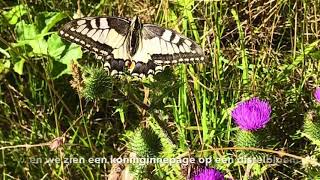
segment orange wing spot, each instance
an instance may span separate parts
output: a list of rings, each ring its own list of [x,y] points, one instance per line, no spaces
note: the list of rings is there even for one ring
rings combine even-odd
[[[125,62],[125,66],[129,68],[128,69],[132,71],[133,70],[135,66],[135,62],[133,61],[128,60]]]

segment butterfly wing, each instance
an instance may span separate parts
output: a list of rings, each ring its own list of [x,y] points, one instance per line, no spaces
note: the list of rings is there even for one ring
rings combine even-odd
[[[130,21],[122,18],[116,17],[86,17],[84,18],[76,19],[69,22],[62,27],[59,31],[59,35],[71,42],[78,44],[84,48],[90,51],[95,53],[98,59],[105,59],[104,67],[111,71],[111,74],[116,74],[124,70],[125,63],[129,58],[127,52],[126,45],[128,38],[127,38],[130,25]]]
[[[142,41],[136,54],[131,58],[135,62],[135,66],[132,70],[132,75],[153,74],[162,71],[165,67],[173,64],[202,62],[205,60],[205,56],[202,50],[195,42],[188,38],[172,30],[162,28],[155,25],[149,24],[144,24],[142,30]]]

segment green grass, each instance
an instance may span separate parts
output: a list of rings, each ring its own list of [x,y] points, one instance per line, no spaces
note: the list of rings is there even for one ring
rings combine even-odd
[[[312,110],[316,111],[315,121],[319,120],[320,111],[312,97],[313,90],[320,84],[320,20],[320,0],[300,1],[245,1],[236,3],[232,1],[197,1],[191,0],[163,1],[123,1],[93,0],[72,1],[68,0],[56,1],[0,1],[0,38],[0,167],[2,179],[103,179],[113,172],[111,163],[79,163],[53,162],[52,159],[88,159],[96,157],[141,157],[148,153],[162,158],[185,157],[210,157],[214,159],[240,159],[242,152],[265,150],[264,154],[270,156],[279,154],[294,161],[290,163],[277,164],[257,163],[251,164],[212,162],[209,166],[219,169],[227,178],[242,179],[315,179],[320,177],[319,166],[319,146],[301,134],[304,126],[305,113]],[[196,41],[208,55],[208,63],[196,65],[178,65],[173,68],[167,69],[152,80],[137,81],[126,77],[120,79],[105,77],[103,72],[95,69],[101,67],[101,63],[88,53],[82,53],[80,48],[61,39],[56,31],[73,17],[79,17],[80,12],[85,16],[111,15],[126,17],[139,16],[143,22],[157,24],[177,31]],[[234,123],[230,114],[236,103],[255,96],[268,100],[272,106],[272,119],[263,131],[265,138],[260,147],[250,147],[246,151],[236,146],[238,129]],[[149,179],[187,179],[179,164],[154,164],[150,166],[126,165],[121,170],[129,173],[139,179],[143,176]],[[315,166],[306,164],[311,157]],[[143,129],[153,130],[144,134]]]

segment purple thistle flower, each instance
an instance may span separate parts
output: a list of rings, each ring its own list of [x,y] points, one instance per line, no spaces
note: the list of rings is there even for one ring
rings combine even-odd
[[[317,87],[314,93],[314,98],[315,96],[316,101],[320,103],[320,87]]]
[[[271,107],[267,101],[260,100],[259,98],[255,97],[246,101],[239,103],[236,108],[232,110],[231,114],[236,123],[242,130],[253,131],[263,128],[264,128],[270,119],[271,111]]]
[[[195,180],[224,180],[224,174],[223,174],[217,170],[213,168],[210,168],[207,167],[203,168],[198,171],[194,174],[192,179]]]

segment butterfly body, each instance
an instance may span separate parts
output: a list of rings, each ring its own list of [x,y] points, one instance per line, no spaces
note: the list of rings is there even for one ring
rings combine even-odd
[[[87,17],[73,20],[63,26],[59,31],[59,35],[70,41],[78,44],[91,52],[96,54],[97,59],[102,59],[104,62],[104,68],[111,72],[111,75],[119,74],[126,70],[127,70],[134,76],[143,76],[153,74],[162,71],[165,67],[173,64],[186,63],[201,62],[206,59],[202,50],[195,42],[184,36],[174,31],[150,24],[142,24],[137,16],[131,20],[118,17],[101,17]]]
[[[134,17],[131,24],[129,34],[128,41],[127,45],[131,56],[133,56],[137,51],[140,43],[142,25],[138,17]]]

